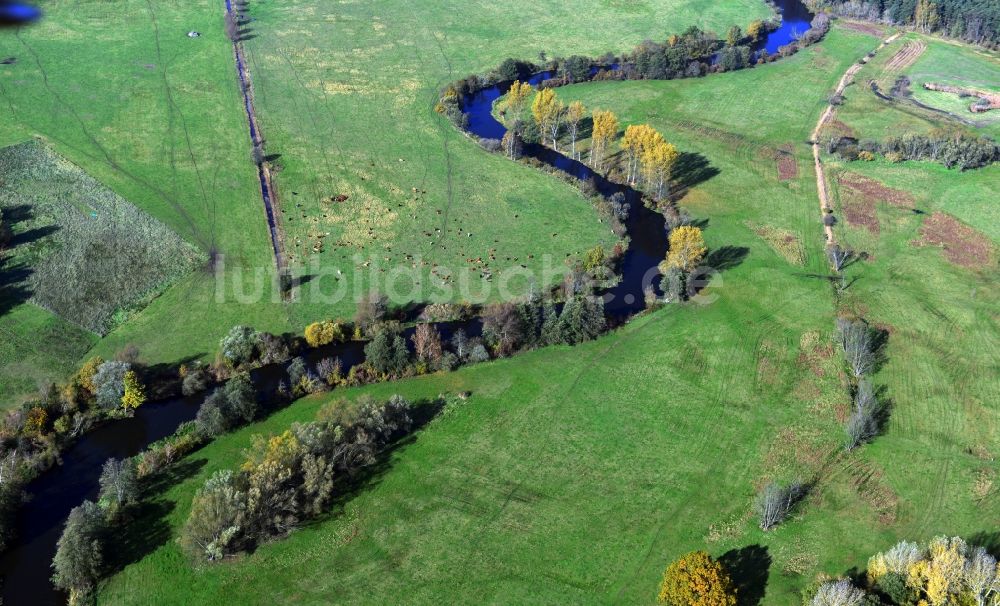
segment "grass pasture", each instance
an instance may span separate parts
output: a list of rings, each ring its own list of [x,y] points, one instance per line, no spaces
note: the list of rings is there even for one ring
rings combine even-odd
[[[290,304],[277,295],[274,265],[230,43],[225,37],[222,0],[88,2],[46,1],[44,18],[31,27],[0,32],[0,58],[15,60],[0,67],[0,147],[41,136],[58,153],[123,198],[159,220],[206,254],[218,253],[226,260],[221,273],[192,272],[94,345],[94,352],[108,357],[127,344],[137,345],[148,363],[166,363],[213,355],[220,337],[236,323],[274,332],[298,331],[316,318],[352,315],[355,299],[407,252],[422,284],[416,298],[460,298],[436,287],[431,270],[442,265],[482,286],[466,259],[495,255],[499,264],[528,264],[537,271],[547,253],[558,267],[566,257],[612,239],[589,205],[572,186],[486,155],[431,110],[441,84],[471,72],[489,70],[506,57],[619,49],[696,24],[718,30],[772,14],[761,1],[663,0],[599,4],[575,2],[544,8],[531,3],[448,3],[416,10],[411,3],[251,3],[252,22],[246,44],[261,123],[273,158],[286,245],[299,272],[314,277],[317,262],[358,277],[335,303],[303,297]],[[326,276],[311,282],[325,293],[343,285]],[[322,197],[342,193],[351,196],[341,207],[323,203]],[[324,241],[324,253],[305,255],[316,240]]]
[[[836,111],[841,120],[853,128],[854,132],[846,131],[841,134],[880,139],[903,132],[925,133],[940,127],[958,128],[995,138],[1000,137],[1000,114],[997,110],[976,114],[969,111],[969,106],[974,99],[943,92],[924,90],[923,85],[928,82],[991,91],[1000,91],[1000,55],[966,45],[914,33],[908,33],[896,40],[868,63],[855,77],[855,84],[847,89],[844,104]],[[879,99],[869,88],[868,82],[874,80],[884,94],[888,94],[897,78],[905,75],[911,82],[909,88],[915,100],[958,117],[967,123],[912,105],[903,100],[892,103]]]
[[[952,266],[933,246],[912,247],[921,217],[890,215],[869,259],[849,269],[856,281],[840,301],[820,275],[827,272],[807,138],[840,74],[878,42],[874,37],[836,27],[823,43],[775,64],[735,73],[682,81],[595,83],[557,89],[561,98],[616,111],[624,123],[649,122],[690,156],[683,206],[703,220],[709,247],[727,250],[705,305],[668,306],[598,340],[575,348],[550,348],[461,370],[302,400],[256,425],[222,438],[188,458],[190,474],[158,494],[165,517],[143,522],[172,529],[160,545],[139,554],[101,589],[100,604],[207,604],[229,599],[252,603],[652,603],[665,564],[692,548],[725,557],[744,555],[740,578],[766,579],[743,587],[764,604],[799,605],[799,591],[818,571],[841,575],[901,538],[919,541],[940,533],[971,535],[995,529],[1000,516],[995,490],[976,479],[996,476],[997,406],[996,273]],[[252,434],[280,432],[293,421],[311,419],[322,402],[344,396],[399,393],[415,399],[468,390],[470,400],[440,417],[391,454],[372,480],[321,520],[234,562],[193,568],[172,539],[186,517],[194,492],[214,470],[238,465]],[[848,400],[831,334],[837,312],[859,312],[890,331],[887,363],[876,376],[893,405],[888,434],[848,456],[841,449]],[[793,520],[768,533],[759,532],[749,513],[754,492],[765,480],[815,478],[816,488]],[[971,215],[990,216],[976,192],[989,175],[971,173],[953,175]],[[927,167],[896,165],[898,186]],[[802,249],[782,249],[790,236]],[[795,159],[796,175],[790,175],[787,153]]]
[[[363,264],[369,275],[361,288],[401,264],[414,268],[424,299],[449,298],[436,292],[443,285],[433,273],[437,265],[478,286],[483,283],[477,258],[496,258],[489,266],[498,282],[526,267],[538,273],[547,255],[559,263],[600,243],[606,246],[615,239],[575,189],[529,168],[487,155],[431,110],[443,86],[450,81],[494,68],[506,57],[534,59],[543,51],[552,56],[626,49],[646,38],[660,38],[695,23],[721,31],[731,25],[770,15],[764,3],[747,0],[719,4],[702,0],[599,3],[576,1],[538,6],[529,3],[445,2],[414,7],[411,2],[325,4],[307,0],[251,5],[253,36],[247,43],[258,109],[269,152],[278,155],[282,223],[290,258],[306,269],[319,262],[351,270]],[[329,202],[335,196],[347,196],[344,202]],[[528,286],[522,282],[514,290],[517,295]]]

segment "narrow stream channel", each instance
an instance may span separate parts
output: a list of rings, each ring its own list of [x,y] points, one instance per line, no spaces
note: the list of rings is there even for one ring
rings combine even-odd
[[[193,419],[206,394],[146,404],[137,410],[134,418],[108,423],[87,434],[62,454],[62,464],[44,473],[26,487],[31,500],[20,509],[16,522],[18,534],[11,546],[0,558],[0,574],[3,578],[2,603],[10,605],[60,606],[66,603],[66,595],[56,590],[51,582],[51,563],[64,522],[71,509],[86,499],[96,499],[101,468],[107,459],[135,456],[153,442],[173,433],[180,424]],[[608,181],[585,165],[541,145],[527,145],[523,152],[580,179],[593,179],[598,191],[607,196],[622,191],[632,207],[626,226],[632,242],[621,264],[622,280],[618,286],[605,293],[607,315],[621,320],[644,309],[643,287],[656,281],[658,263],[663,259],[667,248],[663,215],[644,208],[635,190]],[[482,138],[501,139],[506,129],[492,115],[492,104],[510,87],[508,82],[469,95],[463,101],[463,110],[469,115],[469,130]],[[781,27],[771,33],[757,49],[766,48],[769,52],[793,41],[808,29],[812,17],[800,0],[778,0],[774,2],[786,17]],[[305,356],[311,365],[326,357],[340,357],[346,370],[363,360],[363,343],[350,342],[307,352]],[[252,378],[260,393],[271,394],[285,375],[285,365],[274,365],[253,371]],[[251,100],[247,91],[245,66],[241,52],[235,49],[237,68],[243,88],[251,140],[256,145],[258,136]],[[276,256],[280,260],[269,185],[263,171],[259,169],[262,193]],[[464,322],[438,325],[444,341],[460,328],[472,336],[481,335],[482,325],[478,318]],[[552,75],[549,71],[534,75],[530,81],[534,86]],[[232,12],[230,0],[226,0],[226,11]],[[412,328],[403,333],[408,339]]]

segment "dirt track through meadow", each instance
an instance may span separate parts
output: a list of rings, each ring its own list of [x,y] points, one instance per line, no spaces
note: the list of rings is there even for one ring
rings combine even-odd
[[[823,128],[833,115],[835,108],[834,104],[830,102],[820,117],[810,137],[812,146],[821,214],[821,218],[832,212],[832,207],[826,181],[825,171],[822,163],[819,136]],[[865,56],[860,62],[852,64],[841,78],[832,96],[839,96],[853,80],[854,76],[868,63],[870,56]],[[832,244],[836,242],[832,227],[824,222],[824,230],[827,244]],[[883,41],[873,52],[880,50],[897,39],[901,33],[896,33]]]

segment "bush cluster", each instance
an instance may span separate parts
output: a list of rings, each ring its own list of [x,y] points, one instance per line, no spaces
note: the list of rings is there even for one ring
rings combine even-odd
[[[412,426],[410,403],[397,395],[384,402],[362,401],[354,413],[345,413],[340,406],[322,411],[317,421],[293,424],[290,430],[271,438],[256,437],[239,470],[224,470],[215,473],[196,494],[188,519],[181,532],[180,542],[193,557],[209,561],[216,561],[267,540],[288,534],[301,520],[320,514],[336,494],[336,490],[376,460],[376,456],[395,439],[409,432]]]

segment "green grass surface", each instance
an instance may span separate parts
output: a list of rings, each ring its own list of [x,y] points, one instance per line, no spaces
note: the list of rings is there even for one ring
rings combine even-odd
[[[652,603],[665,564],[688,550],[703,548],[716,555],[755,544],[767,549],[765,604],[799,604],[798,590],[819,571],[840,575],[901,538],[922,540],[939,533],[970,535],[995,528],[1000,513],[994,491],[982,499],[972,492],[977,472],[997,473],[997,375],[996,276],[952,267],[933,246],[914,250],[906,243],[920,218],[905,217],[875,253],[873,261],[850,269],[859,279],[839,303],[824,280],[809,276],[826,272],[809,148],[804,143],[840,74],[877,41],[835,28],[821,45],[763,68],[693,80],[588,84],[559,89],[560,96],[617,111],[625,122],[649,121],[685,152],[700,154],[718,173],[692,187],[681,203],[697,217],[709,220],[704,233],[710,246],[746,249],[712,284],[708,305],[669,306],[595,342],[572,348],[548,348],[510,359],[436,375],[343,393],[403,394],[413,399],[469,390],[469,402],[432,423],[392,454],[384,470],[322,520],[237,561],[194,568],[170,538],[110,580],[100,593],[100,603],[208,604],[230,599],[248,603]],[[889,432],[873,445],[846,456],[841,451],[847,396],[830,338],[836,311],[850,308],[891,327],[887,365],[876,375],[894,404]],[[304,400],[189,457],[197,472],[158,495],[169,512],[163,520],[175,531],[187,516],[193,493],[215,469],[236,466],[253,433],[273,433],[312,415],[332,395]],[[795,519],[767,534],[758,531],[748,511],[755,488],[768,478],[785,479],[816,477],[816,488]],[[794,232],[805,247],[804,267],[790,264],[747,224]],[[779,182],[772,150],[789,143],[799,166],[799,176]]]
[[[0,318],[0,402],[5,407],[19,404],[23,399],[34,395],[50,383],[62,381],[76,370],[75,363],[96,343],[96,336],[33,304],[21,304],[5,312]]]
[[[923,84],[927,82],[989,90],[1000,90],[1000,57],[997,53],[914,33],[909,33],[896,40],[872,60],[855,76],[855,84],[847,88],[844,105],[838,108],[838,118],[855,129],[854,136],[881,139],[904,132],[916,132],[925,133],[940,127],[958,128],[995,138],[1000,137],[1000,114],[996,110],[982,114],[974,114],[967,110],[973,99],[962,99],[951,93],[923,90]],[[911,81],[910,89],[914,98],[925,104],[954,114],[979,126],[973,127],[901,101],[890,103],[876,97],[867,84],[875,79],[883,93],[888,93],[899,76],[907,76]],[[926,48],[911,64],[897,69],[889,67],[894,55],[907,44],[923,44]]]
[[[268,149],[284,169],[276,175],[289,251],[305,274],[316,273],[312,260],[296,252],[296,238],[311,246],[310,229],[329,231],[322,263],[359,277],[336,304],[304,297],[289,305],[276,295],[272,255],[229,41],[223,35],[223,1],[82,3],[56,0],[45,4],[45,18],[32,27],[0,33],[0,57],[16,56],[16,64],[0,66],[0,147],[39,136],[110,189],[157,218],[204,251],[217,251],[226,258],[222,283],[209,271],[191,274],[94,346],[105,357],[127,344],[136,344],[148,362],[176,362],[191,356],[212,356],[223,333],[238,322],[274,332],[297,331],[316,318],[351,315],[355,301],[388,263],[398,264],[402,252],[422,257],[420,298],[460,298],[432,286],[428,271],[436,263],[467,274],[474,287],[483,283],[479,275],[466,271],[466,260],[496,251],[497,261],[510,257],[537,270],[547,252],[558,265],[569,255],[612,238],[576,189],[530,170],[486,155],[432,112],[434,98],[445,81],[494,67],[506,57],[625,49],[647,37],[660,38],[695,23],[718,30],[772,14],[761,1],[658,0],[645,2],[571,3],[543,7],[530,3],[448,3],[417,9],[409,3],[251,3],[254,20],[246,46]],[[320,197],[339,193],[352,195],[326,224],[308,223],[320,217]],[[355,272],[354,253],[372,261],[372,267]],[[246,293],[260,292],[240,303],[237,278]],[[327,275],[320,288],[329,293],[337,286]],[[369,241],[367,227],[375,227],[378,240]],[[191,29],[203,33],[199,39],[185,36]],[[440,227],[448,237],[429,238]]]

